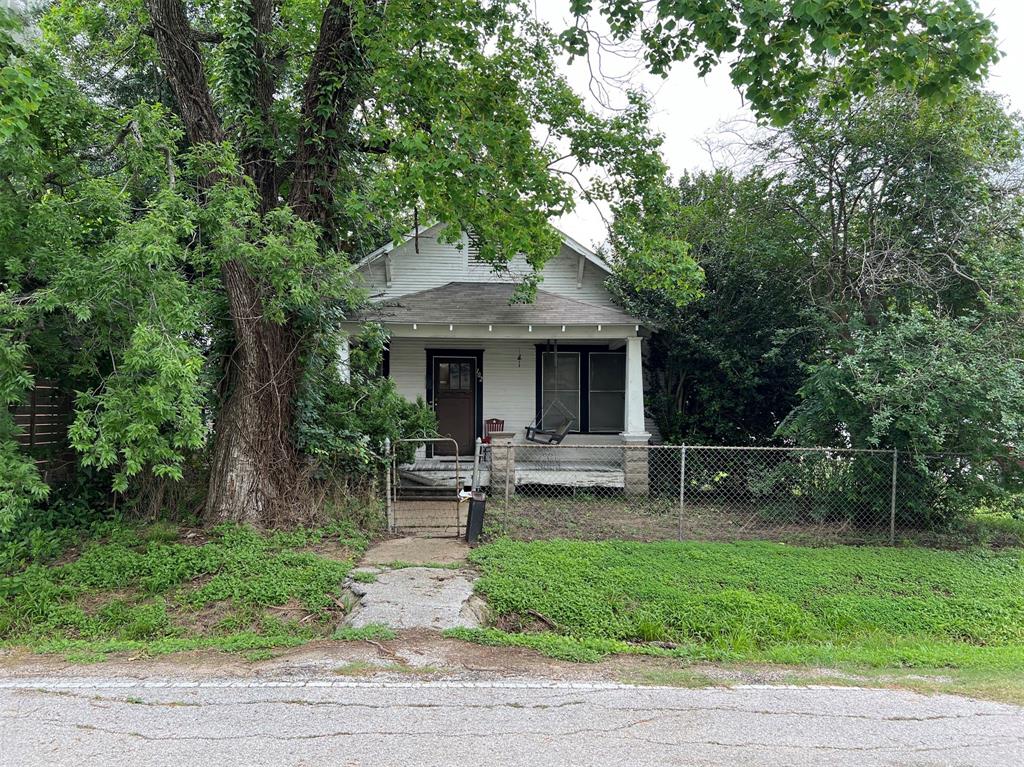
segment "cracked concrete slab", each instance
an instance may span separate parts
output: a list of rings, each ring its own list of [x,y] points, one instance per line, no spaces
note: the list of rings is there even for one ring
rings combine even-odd
[[[484,601],[473,594],[473,584],[477,576],[471,568],[451,569],[451,565],[464,562],[469,549],[465,543],[456,539],[439,539],[408,537],[381,541],[373,545],[365,554],[358,568],[353,569],[346,587],[353,598],[346,601],[352,605],[344,624],[357,628],[373,625],[383,625],[393,629],[424,629],[441,630],[458,627],[479,627],[486,621],[486,610]],[[400,562],[401,567],[389,567]]]
[[[373,767],[551,765],[745,765],[749,767],[880,767],[884,765],[1016,767],[1024,762],[1024,708],[943,695],[927,696],[891,690],[758,686],[692,689],[567,684],[546,680],[479,682],[358,681],[324,678],[304,680],[232,680],[192,683],[183,677],[147,687],[147,680],[93,679],[76,688],[66,676],[18,680],[16,688],[0,680],[0,738],[4,764],[90,767],[117,763],[157,765],[369,765]]]
[[[477,575],[471,571],[423,567],[409,567],[391,570],[378,570],[374,575],[375,580],[367,583],[353,581],[347,586],[357,599],[345,623],[356,628],[372,625],[382,625],[399,630],[425,628],[439,630],[457,627],[478,627],[484,623],[483,600],[473,595],[473,583]]]

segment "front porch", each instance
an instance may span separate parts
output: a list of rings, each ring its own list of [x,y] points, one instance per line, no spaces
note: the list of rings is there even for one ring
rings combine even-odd
[[[473,457],[417,456],[415,461],[397,466],[397,483],[404,488],[460,488],[487,489],[493,492],[505,492],[507,483],[511,488],[529,486],[625,488],[626,457],[622,447],[624,443],[619,435],[602,439],[595,434],[588,437],[585,446],[579,442],[582,437],[576,435],[556,450],[500,436],[494,445],[479,443]],[[492,488],[492,473],[500,486]],[[506,463],[512,468],[510,472],[503,470]]]
[[[502,509],[518,499],[527,499],[527,503],[554,502],[568,497],[645,498],[650,488],[649,450],[646,443],[628,442],[617,436],[594,444],[539,445],[512,441],[514,434],[506,433],[495,434],[491,444],[478,442],[473,457],[439,456],[418,458],[410,462],[393,466],[391,492],[389,496],[389,525],[395,530],[419,535],[440,536],[461,534],[466,520],[468,490],[482,490]]]
[[[402,488],[501,488],[566,486],[626,489],[646,484],[646,474],[630,463],[628,446],[648,443],[644,412],[641,326],[636,319],[611,306],[592,304],[539,290],[533,304],[516,303],[513,284],[450,283],[440,287],[406,295],[369,307],[358,322],[375,321],[385,326],[390,338],[384,371],[408,401],[422,400],[437,414],[437,434],[448,442],[429,442],[418,448],[412,461],[396,469],[395,481]],[[562,449],[555,453],[527,437],[531,428],[550,433]],[[348,356],[347,341],[340,351],[343,376]],[[582,450],[563,449],[574,445],[599,447]],[[360,325],[353,321],[348,331],[357,334]]]

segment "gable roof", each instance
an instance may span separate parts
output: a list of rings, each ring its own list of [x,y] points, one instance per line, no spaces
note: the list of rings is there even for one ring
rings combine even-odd
[[[442,286],[405,295],[398,298],[370,305],[348,319],[354,321],[370,321],[398,323],[482,325],[486,324],[505,325],[641,325],[641,321],[617,309],[586,303],[538,289],[534,304],[510,303],[515,286],[511,284],[464,282],[452,282]]]
[[[588,261],[607,273],[612,274],[612,268],[604,259],[591,249],[582,244],[558,228],[551,226],[559,234],[563,243],[566,247],[582,256]],[[395,248],[410,242],[415,236],[424,234],[440,224],[433,224],[429,226],[422,226],[412,230],[399,243],[389,242],[373,251],[355,264],[357,268],[368,264],[392,252]]]

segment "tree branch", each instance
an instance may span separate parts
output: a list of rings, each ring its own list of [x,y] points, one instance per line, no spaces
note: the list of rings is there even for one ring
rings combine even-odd
[[[195,42],[213,44],[223,43],[224,37],[222,33],[210,30],[200,30],[190,27],[189,31],[192,38]],[[155,37],[155,30],[153,26],[147,26],[142,28],[142,33],[150,37]]]
[[[355,32],[351,4],[345,0],[330,0],[324,12],[319,39],[303,89],[301,131],[293,162],[294,168],[289,203],[294,212],[302,219],[320,223],[329,229],[326,212],[331,204],[333,182],[337,175],[341,149],[352,142],[347,135],[347,124],[360,100],[365,82],[363,68],[360,64],[361,53]],[[378,0],[368,0],[365,4],[367,12],[379,6]]]
[[[187,17],[183,3],[179,0],[147,0],[146,2],[153,24],[153,36],[166,75],[179,105],[179,111],[189,139],[193,144],[221,142],[224,138],[223,128],[214,107],[206,78],[202,56]]]

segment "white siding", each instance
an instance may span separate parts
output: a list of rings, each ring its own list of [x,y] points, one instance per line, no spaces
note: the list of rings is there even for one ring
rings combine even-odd
[[[384,258],[380,258],[360,269],[372,300],[392,299],[402,295],[438,287],[451,282],[515,282],[529,272],[529,267],[521,255],[511,261],[509,274],[496,274],[487,265],[470,264],[466,247],[460,250],[456,244],[443,243],[438,240],[440,226],[436,226],[419,235],[419,254],[413,240],[394,248],[390,254],[392,281],[391,287],[386,284]],[[593,263],[585,263],[583,283],[577,288],[578,255],[564,244],[559,254],[544,266],[540,288],[549,292],[593,304],[615,307],[604,284],[607,274]]]

